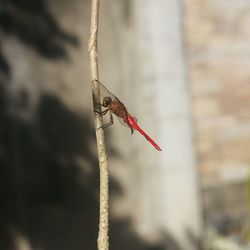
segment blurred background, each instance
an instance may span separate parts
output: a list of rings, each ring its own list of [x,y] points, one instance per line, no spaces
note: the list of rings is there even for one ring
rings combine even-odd
[[[130,135],[130,131],[117,122],[105,131],[110,171],[110,248],[124,250],[231,250],[250,249],[250,77],[250,2],[246,0],[108,0],[101,1],[100,12],[99,47],[100,80],[123,101],[145,131],[154,138],[164,151],[158,152],[139,134]],[[0,0],[0,201],[0,250],[89,250],[96,249],[98,223],[99,173],[97,159],[90,80],[89,59],[87,50],[90,21],[90,0]]]

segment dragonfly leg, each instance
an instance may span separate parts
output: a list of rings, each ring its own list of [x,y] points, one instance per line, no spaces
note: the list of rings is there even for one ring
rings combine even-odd
[[[102,105],[100,103],[96,103],[96,106],[100,108],[101,108]]]
[[[104,129],[112,125],[113,125],[114,121],[113,120],[112,112],[110,111],[109,115],[110,113],[110,122],[102,125],[102,126],[97,129],[103,128]]]
[[[103,104],[98,103],[95,105],[99,108],[104,107]]]
[[[100,115],[104,115],[110,110],[108,109],[107,109],[103,111],[98,111],[96,110],[94,111]]]

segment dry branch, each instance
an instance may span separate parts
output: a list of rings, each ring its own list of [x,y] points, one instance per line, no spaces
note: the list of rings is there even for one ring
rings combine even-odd
[[[109,187],[108,178],[109,180],[108,169],[107,158],[104,139],[104,134],[103,129],[98,129],[103,125],[102,116],[95,112],[94,115],[96,131],[97,145],[98,158],[99,162],[100,176],[100,214],[99,223],[98,246],[98,250],[109,250],[108,231],[109,226],[108,221],[108,213],[109,207],[108,203],[109,191]],[[100,105],[96,105],[100,103],[100,90],[99,85],[97,81],[94,81],[99,79],[98,68],[97,40],[98,30],[99,8],[99,0],[92,0],[91,23],[90,31],[89,48],[90,61],[91,79],[91,84],[94,110],[101,111]]]

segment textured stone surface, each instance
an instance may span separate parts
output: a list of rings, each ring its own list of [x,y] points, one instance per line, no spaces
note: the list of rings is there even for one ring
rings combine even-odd
[[[205,1],[195,0],[185,2],[186,18],[185,24],[189,55],[188,59],[189,65],[191,88],[193,99],[193,109],[196,122],[196,140],[200,162],[199,163],[203,183],[217,182],[224,181],[219,177],[216,179],[209,177],[217,175],[221,168],[226,168],[233,165],[237,168],[237,166],[248,163],[250,159],[249,149],[250,143],[250,59],[250,34],[249,30],[250,20],[249,9],[250,11],[250,2],[242,0],[240,1]]]
[[[207,224],[212,224],[217,229],[222,227],[226,228],[226,233],[232,235],[238,239],[243,236],[243,232],[247,230],[246,223],[249,212],[249,201],[246,185],[249,173],[250,157],[250,62],[250,1],[242,0],[219,1],[215,0],[195,0],[191,1],[185,0],[185,7],[186,18],[185,25],[188,54],[189,77],[191,86],[193,111],[195,122],[195,138],[198,156],[198,163],[203,191],[203,201]],[[217,246],[211,249],[235,249],[231,246],[222,248]]]

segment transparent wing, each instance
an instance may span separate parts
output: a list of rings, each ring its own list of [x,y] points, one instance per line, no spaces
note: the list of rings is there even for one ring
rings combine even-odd
[[[99,83],[100,87],[100,93],[102,97],[110,96],[113,100],[115,99],[119,101],[119,99],[107,88],[100,82],[101,81],[95,80]]]

